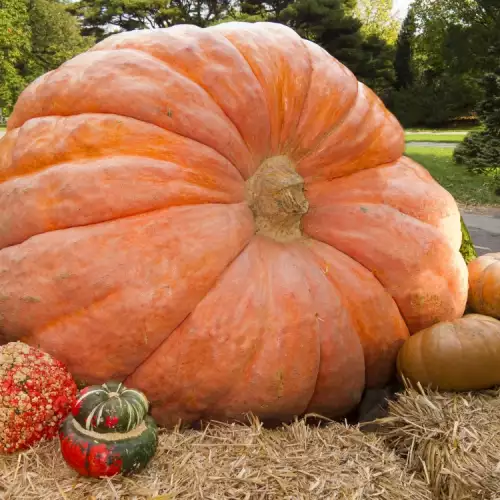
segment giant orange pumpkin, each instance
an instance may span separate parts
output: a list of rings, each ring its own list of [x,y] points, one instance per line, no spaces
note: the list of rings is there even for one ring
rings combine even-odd
[[[327,52],[282,25],[231,23],[204,29],[187,26],[114,35],[31,84],[19,98],[0,146],[0,305],[3,342],[18,340],[39,346],[68,365],[74,376],[90,384],[115,378],[144,391],[152,402],[153,415],[163,425],[206,418],[231,419],[250,411],[265,419],[284,420],[307,411],[340,416],[357,404],[364,388],[383,385],[393,372],[398,349],[411,332],[463,315],[467,292],[467,269],[459,251],[461,236],[459,211],[452,197],[420,166],[404,156],[403,129],[375,95]]]

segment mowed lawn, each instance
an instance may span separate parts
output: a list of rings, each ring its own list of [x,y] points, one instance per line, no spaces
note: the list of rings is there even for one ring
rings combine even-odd
[[[454,196],[457,202],[466,205],[500,205],[500,196],[495,195],[495,189],[500,185],[495,183],[492,177],[472,174],[463,166],[454,164],[452,156],[453,152],[453,148],[427,147],[407,145],[405,154],[426,168],[437,181]]]
[[[458,134],[441,134],[437,133],[435,134],[422,134],[424,133],[416,134],[406,133],[405,138],[406,142],[442,142],[457,143],[462,142],[467,132],[465,132]]]

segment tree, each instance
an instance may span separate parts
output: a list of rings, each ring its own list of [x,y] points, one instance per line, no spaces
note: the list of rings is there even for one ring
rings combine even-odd
[[[25,66],[26,76],[31,79],[59,66],[65,61],[86,50],[94,43],[93,38],[84,38],[80,33],[80,27],[73,16],[68,13],[65,5],[53,0],[35,0],[30,2],[29,15],[29,23],[31,27],[31,56]]]
[[[395,43],[397,39],[400,26],[400,22],[392,15],[393,0],[357,0],[357,4],[354,13],[355,17],[359,19],[362,23],[361,32],[368,38],[371,36],[376,36],[391,45]]]
[[[454,151],[454,159],[457,164],[466,164],[471,170],[480,172],[491,169],[497,171],[500,167],[500,68],[498,62],[500,58],[500,39],[498,35],[500,31],[500,5],[494,0],[483,0],[478,2],[487,16],[487,20],[491,23],[495,36],[490,39],[491,44],[484,59],[491,61],[494,71],[486,74],[483,79],[484,98],[480,103],[477,110],[479,116],[484,126],[484,131],[470,133]]]
[[[67,12],[64,4],[56,0],[0,0],[0,49],[0,80],[0,108],[4,116],[10,114],[19,94],[27,84],[42,74],[57,67],[66,60],[85,50],[93,43],[92,39],[84,39],[80,33],[80,27],[75,19]]]
[[[398,44],[397,57],[395,64],[397,73],[396,90],[391,97],[391,109],[406,126],[425,125],[440,126],[459,118],[473,115],[478,103],[484,96],[484,90],[481,84],[482,76],[499,62],[490,54],[490,47],[498,38],[499,28],[497,22],[499,4],[497,0],[414,0],[410,14],[414,15],[414,26],[412,19],[408,19],[406,28],[410,33],[408,44]],[[399,41],[403,42],[407,34],[404,27]]]
[[[28,11],[27,6],[24,0],[0,0],[0,111],[3,116],[8,115],[18,95],[25,85],[25,80],[19,71],[19,67],[26,58],[31,48],[31,43]]]
[[[99,40],[114,32],[121,31],[129,31],[137,29],[165,28],[177,24],[192,24],[202,27],[212,24],[230,15],[233,8],[231,0],[80,0],[70,5],[70,11],[80,19],[83,27],[82,31],[83,35],[93,35]]]
[[[414,83],[413,64],[413,45],[416,31],[415,14],[414,9],[410,8],[404,21],[398,37],[394,62],[395,76],[396,74],[395,88],[399,90],[400,89],[409,87]]]
[[[365,36],[362,32],[362,22],[353,15],[356,5],[356,0],[297,0],[290,3],[280,16],[280,21],[291,27],[303,37],[317,43],[350,69],[361,80],[382,97],[386,96],[394,81],[394,70],[392,65],[393,51],[387,42],[376,35]]]
[[[458,145],[454,152],[454,159],[457,164],[467,165],[471,170],[481,172],[490,169],[500,169],[500,69],[495,72],[487,74],[484,78],[485,98],[480,104],[478,108],[478,113],[485,127],[485,131],[469,133],[462,143]]]
[[[280,20],[291,27],[303,37],[317,43],[352,70],[356,71],[362,60],[361,46],[363,40],[360,32],[361,22],[350,14],[354,9],[356,0],[298,0],[289,4],[280,16]]]
[[[362,58],[356,69],[356,77],[373,90],[386,102],[395,83],[395,74],[393,62],[394,56],[394,49],[387,41],[375,35],[371,35],[363,40],[361,46]]]

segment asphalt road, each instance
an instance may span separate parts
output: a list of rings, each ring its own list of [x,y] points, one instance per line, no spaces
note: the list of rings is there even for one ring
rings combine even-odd
[[[454,149],[459,144],[457,143],[442,142],[418,141],[409,141],[405,143],[408,146],[429,147],[447,148]]]
[[[500,252],[500,213],[493,215],[478,214],[463,212],[463,217],[464,221],[468,228],[477,251],[478,255],[494,252]]]

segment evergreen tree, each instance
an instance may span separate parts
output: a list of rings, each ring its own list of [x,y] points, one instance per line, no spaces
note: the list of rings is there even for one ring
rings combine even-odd
[[[413,84],[414,78],[412,64],[412,45],[416,30],[415,14],[413,9],[410,8],[401,28],[397,41],[394,65],[396,76],[395,86],[397,90],[409,87]]]
[[[357,78],[364,83],[379,95],[384,101],[388,99],[395,82],[395,75],[393,62],[394,56],[394,48],[386,40],[375,35],[364,38],[361,46],[362,58],[355,71]]]
[[[484,131],[470,133],[454,151],[454,160],[459,164],[464,164],[474,171],[484,171],[490,169],[500,169],[500,68],[499,64],[500,58],[500,6],[496,0],[481,0],[481,5],[488,14],[495,36],[491,38],[492,42],[487,54],[487,58],[491,65],[497,68],[492,72],[486,74],[483,79],[483,84],[485,99],[478,105],[478,115],[484,126]]]
[[[374,34],[367,36],[363,34],[361,21],[355,17],[356,0],[297,0],[288,5],[280,17],[280,21],[291,27],[303,37],[317,43],[351,70],[360,80],[371,88],[383,98],[387,95],[394,83],[393,50],[385,40]]]
[[[490,169],[496,169],[500,168],[500,69],[495,72],[487,74],[484,78],[485,98],[480,104],[478,108],[478,113],[485,128],[482,132],[473,132],[468,135],[461,144],[458,145],[454,152],[454,158],[457,164],[462,164],[467,165],[472,171],[484,171]]]
[[[302,37],[317,43],[341,62],[355,72],[363,62],[362,46],[363,39],[360,32],[361,22],[352,15],[356,4],[355,0],[297,0],[286,7],[279,19],[292,28]]]

